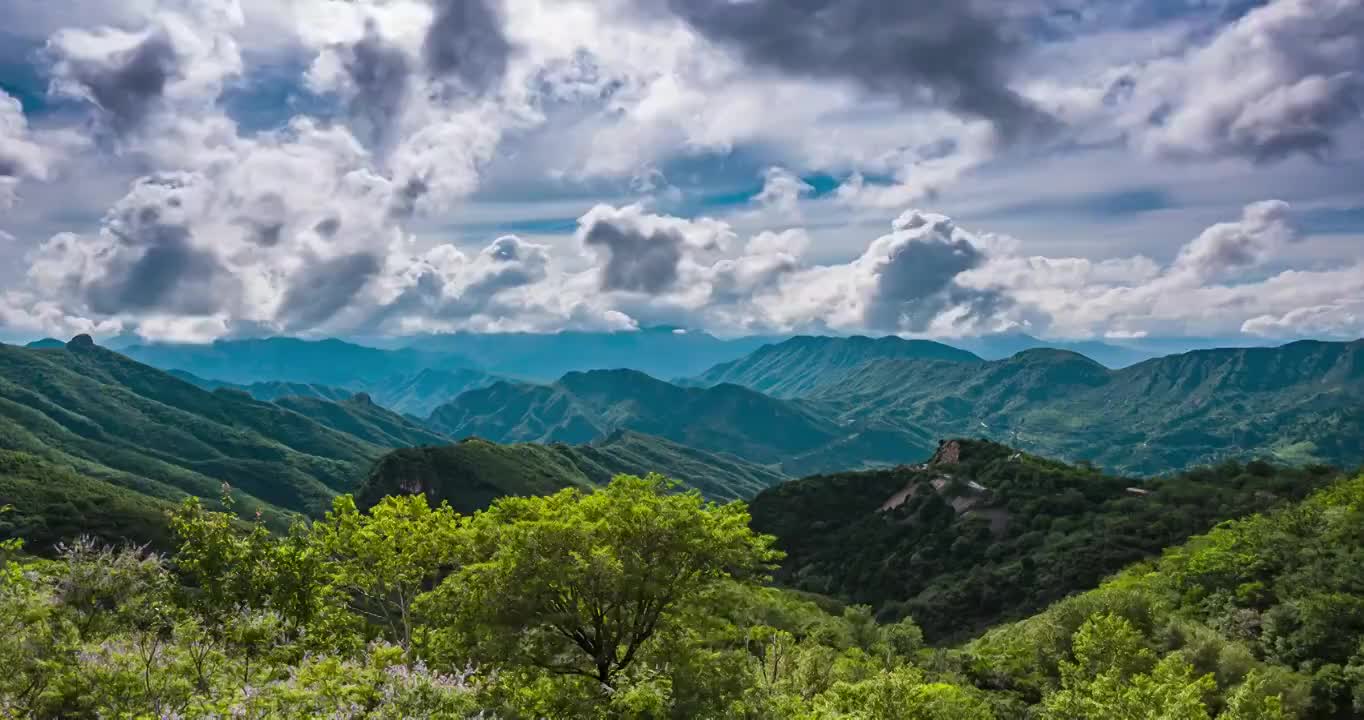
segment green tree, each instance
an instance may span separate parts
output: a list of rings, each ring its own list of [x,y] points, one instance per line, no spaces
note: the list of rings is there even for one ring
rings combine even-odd
[[[769,538],[752,533],[744,505],[707,503],[696,492],[680,493],[661,476],[620,476],[593,493],[566,490],[548,497],[504,498],[472,519],[466,564],[429,598],[429,608],[445,617],[482,658],[538,668],[556,675],[583,676],[608,687],[647,651],[650,640],[667,627],[676,610],[729,578],[763,578],[778,557]]]

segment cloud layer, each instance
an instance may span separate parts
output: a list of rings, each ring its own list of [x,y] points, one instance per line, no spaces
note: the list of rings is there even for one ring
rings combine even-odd
[[[1030,252],[1047,237],[993,235],[989,221],[926,210],[967,197],[996,173],[1104,149],[1151,169],[1142,182],[1171,184],[1185,173],[1295,171],[1312,180],[1364,164],[1349,148],[1364,137],[1364,11],[1357,0],[1272,0],[1236,14],[1196,14],[1157,23],[1138,11],[1143,4],[847,1],[611,0],[141,0],[111,3],[89,16],[24,4],[12,22],[44,89],[0,98],[0,234],[16,272],[0,297],[0,323],[9,333],[135,332],[149,337],[196,340],[266,333],[400,334],[454,330],[615,329],[670,322],[722,332],[859,331],[945,336],[1012,330],[1067,337],[1155,334],[1360,335],[1364,287],[1359,254],[1312,256],[1322,245],[1304,216],[1351,205],[1325,180],[1305,202],[1255,187],[1203,214],[1202,230],[1164,238],[1153,253],[1094,242],[1083,252]],[[553,217],[495,218],[469,234],[473,213],[554,205]],[[1039,196],[1054,180],[1034,172],[1017,190]],[[1086,183],[1129,169],[1086,167]]]

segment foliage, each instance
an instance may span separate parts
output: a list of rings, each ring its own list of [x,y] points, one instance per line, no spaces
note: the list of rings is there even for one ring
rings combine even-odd
[[[988,720],[993,718],[1219,720],[1355,717],[1364,707],[1364,629],[1358,622],[1364,528],[1364,477],[1339,483],[1302,502],[1226,524],[1019,623],[998,627],[960,649],[929,648],[913,618],[880,623],[873,610],[763,584],[779,556],[771,538],[754,532],[743,504],[716,505],[659,477],[620,476],[604,487],[500,500],[470,518],[418,495],[384,499],[366,512],[342,496],[324,518],[280,532],[236,518],[230,493],[221,500],[229,512],[213,512],[199,499],[186,500],[170,520],[176,550],[166,555],[84,541],[63,545],[54,559],[33,558],[16,538],[0,543],[0,665],[0,717],[63,718],[140,717],[544,718],[741,718],[757,720]]]
[[[755,529],[776,536],[788,557],[776,577],[784,584],[875,606],[886,619],[911,614],[934,640],[963,636],[1003,620],[1020,618],[1075,591],[1094,587],[1107,575],[1226,520],[1298,499],[1337,476],[1324,467],[1286,468],[1259,462],[1231,463],[1143,481],[1110,476],[1089,467],[1046,460],[986,441],[954,441],[943,446],[959,448],[958,459],[896,470],[822,476],[787,483],[760,494],[752,503]],[[881,509],[900,492],[904,502],[893,508]],[[1144,495],[1127,490],[1136,484]]]

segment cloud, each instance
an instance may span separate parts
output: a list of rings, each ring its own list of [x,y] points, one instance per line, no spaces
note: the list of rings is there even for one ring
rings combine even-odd
[[[356,252],[309,265],[294,277],[284,296],[276,318],[283,328],[289,330],[307,330],[323,324],[352,303],[357,295],[381,269],[381,259],[367,252]]]
[[[16,189],[20,181],[28,178],[46,180],[57,157],[56,149],[44,146],[30,129],[20,101],[0,89],[0,209],[10,207],[16,199]]]
[[[750,63],[795,75],[851,81],[876,92],[892,94],[912,104],[942,105],[962,114],[989,120],[1005,138],[1014,138],[1050,125],[1048,117],[1009,87],[1010,60],[1023,48],[1008,36],[1008,18],[989,12],[990,4],[979,2],[947,2],[915,3],[896,0],[818,0],[792,3],[785,0],[668,0],[671,10],[708,38],[737,50]]]
[[[489,4],[489,0],[435,0],[436,12],[435,17],[425,36],[422,49],[427,68],[436,78],[453,80],[459,89],[476,94],[481,94],[495,87],[506,75],[511,48],[503,29],[498,10]]]
[[[105,114],[116,132],[125,133],[137,128],[163,95],[169,81],[178,71],[179,58],[168,37],[160,33],[150,33],[130,48],[114,52],[100,59],[91,58],[67,60],[64,69],[66,83],[101,109]]]
[[[989,317],[1003,300],[992,291],[961,287],[954,282],[959,275],[984,263],[987,257],[967,233],[959,233],[954,223],[944,216],[908,211],[895,222],[896,233],[878,239],[860,261],[870,264],[875,281],[874,291],[865,310],[865,322],[868,328],[892,332],[925,332],[945,311],[954,310],[960,321],[977,317]]]
[[[1298,154],[1325,156],[1343,127],[1359,123],[1364,113],[1364,5],[1356,0],[1277,0],[1254,9],[1216,33],[1206,44],[1195,46],[1182,55],[1159,60],[1137,69],[1124,107],[1126,125],[1142,148],[1160,155],[1190,159],[1225,156],[1241,157],[1261,162]]]
[[[1289,205],[1283,201],[1271,200],[1247,205],[1239,222],[1220,223],[1210,227],[1182,248],[1171,269],[1173,275],[1188,274],[1192,282],[1204,282],[1261,265],[1298,238],[1297,233],[1289,221]]]
[[[385,145],[391,141],[394,129],[401,118],[411,82],[411,69],[408,57],[401,48],[390,44],[379,34],[376,26],[370,23],[361,39],[341,50],[341,63],[350,81],[349,112],[359,137],[366,139],[370,145]]]
[[[694,223],[678,218],[647,214],[639,204],[617,209],[599,205],[579,219],[578,239],[587,249],[602,252],[606,262],[601,268],[600,285],[603,290],[657,294],[672,289],[679,281],[685,255],[692,250],[717,249],[729,233],[728,227],[705,221]]]

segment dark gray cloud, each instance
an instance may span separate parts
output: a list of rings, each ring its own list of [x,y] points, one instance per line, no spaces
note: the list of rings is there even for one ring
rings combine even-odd
[[[408,57],[401,48],[388,44],[372,24],[367,29],[363,38],[347,48],[342,55],[343,66],[349,76],[355,92],[349,104],[349,113],[357,136],[372,146],[386,145],[391,139],[395,124],[400,117],[408,95],[412,71]]]
[[[325,238],[331,238],[335,236],[340,229],[342,224],[340,219],[335,217],[330,217],[318,222],[314,227],[314,231],[319,235]]]
[[[999,13],[974,0],[691,0],[666,0],[670,10],[711,40],[736,49],[751,63],[796,75],[850,80],[874,91],[897,95],[908,102],[942,105],[960,113],[990,120],[1005,138],[1015,138],[1029,131],[1039,131],[1053,124],[1050,118],[1009,88],[1009,71],[1020,46],[1005,33],[1009,25]]]
[[[490,4],[496,0],[435,0],[436,16],[424,39],[423,54],[428,70],[435,77],[453,81],[462,90],[480,94],[494,87],[505,75],[511,50],[511,46],[504,32],[499,9]]]
[[[190,231],[182,225],[163,222],[155,208],[143,208],[134,223],[114,233],[131,252],[119,252],[109,263],[104,276],[86,288],[85,299],[92,311],[104,315],[112,315],[124,312],[158,311],[183,315],[207,315],[216,312],[238,294],[237,282],[212,253],[192,247]],[[140,254],[133,248],[142,248]]]
[[[327,321],[350,304],[353,299],[381,269],[380,259],[373,254],[361,252],[312,264],[295,278],[286,293],[277,317],[288,329],[297,330],[312,328]]]
[[[106,62],[84,61],[73,61],[70,66],[71,79],[82,87],[105,114],[111,127],[120,134],[137,128],[162,97],[169,81],[179,72],[180,58],[169,38],[161,33],[153,33],[133,48],[113,56]]]
[[[964,239],[952,239],[952,224],[944,219],[933,234],[927,238],[910,240],[893,249],[885,262],[879,269],[874,299],[867,307],[865,321],[868,327],[879,330],[916,332],[926,330],[935,318],[951,308],[966,308],[968,318],[986,318],[1007,304],[1007,299],[998,293],[962,287],[954,281],[959,274],[982,265],[988,259],[979,249]]]
[[[415,176],[410,178],[400,186],[391,200],[389,211],[390,217],[401,219],[409,218],[415,213],[417,204],[430,190],[430,185],[424,178]]]
[[[679,229],[663,228],[647,233],[632,223],[608,218],[599,218],[584,232],[583,241],[587,245],[606,249],[610,257],[602,270],[601,282],[603,289],[655,293],[670,289],[677,282],[685,237]]]

